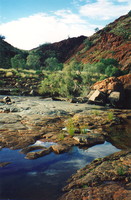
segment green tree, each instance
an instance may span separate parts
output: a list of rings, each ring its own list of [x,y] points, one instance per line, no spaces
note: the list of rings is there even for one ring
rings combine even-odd
[[[35,70],[40,69],[40,58],[39,54],[35,53],[37,52],[32,52],[28,55],[27,60],[27,62],[26,63],[29,69],[30,68],[35,69]]]
[[[45,61],[45,64],[46,70],[53,71],[55,71],[62,70],[63,66],[63,64],[58,62],[58,59],[55,57],[49,57],[51,58],[47,58]]]
[[[95,29],[95,32],[98,32],[99,30],[99,28],[97,26]]]
[[[0,36],[0,40],[2,40],[6,39],[5,36],[1,35]]]
[[[24,69],[25,67],[26,69],[26,60],[24,59],[22,54],[18,54],[16,55],[12,58],[11,59],[11,64],[12,68],[14,68],[18,70],[18,68]]]
[[[105,74],[109,77],[113,76],[117,77],[123,74],[122,71],[115,67],[111,65],[109,65],[105,70]]]

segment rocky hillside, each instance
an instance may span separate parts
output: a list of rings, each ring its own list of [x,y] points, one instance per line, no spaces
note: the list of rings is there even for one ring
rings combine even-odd
[[[30,52],[34,51],[40,55],[41,59],[41,63],[42,63],[49,57],[57,57],[58,61],[62,63],[66,62],[70,57],[76,53],[77,53],[79,47],[87,37],[83,36],[79,36],[81,37],[75,37],[66,39],[59,42],[53,43],[47,43],[42,45],[37,48],[30,51]]]
[[[122,16],[116,20],[112,23],[111,23],[101,30],[98,31],[93,35],[85,40],[84,43],[80,45],[79,50],[76,54],[73,55],[70,59],[74,58],[84,63],[91,63],[100,61],[100,59],[105,58],[103,59],[109,58],[113,58],[117,60],[121,66],[121,69],[130,71],[131,65],[131,40],[130,42],[131,36],[130,37],[131,27],[131,17],[130,12],[126,15]]]
[[[8,43],[4,41],[4,40],[0,38],[0,68],[10,68],[11,66],[11,58],[15,56],[17,54],[21,52],[22,51],[14,47]]]

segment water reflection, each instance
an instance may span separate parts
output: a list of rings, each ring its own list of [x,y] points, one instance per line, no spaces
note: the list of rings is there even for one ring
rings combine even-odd
[[[79,169],[83,167],[89,163],[93,160],[97,158],[106,156],[119,150],[106,141],[104,144],[97,145],[85,150],[83,149],[79,149],[78,147],[74,147],[67,153],[60,154],[56,154],[52,153],[44,157],[40,158],[36,160],[28,160],[24,159],[24,155],[20,154],[18,150],[12,150],[5,148],[0,151],[0,161],[3,162],[8,161],[13,163],[0,169],[0,199],[27,200],[55,200],[62,194],[61,189],[66,184],[66,180],[74,173]]]

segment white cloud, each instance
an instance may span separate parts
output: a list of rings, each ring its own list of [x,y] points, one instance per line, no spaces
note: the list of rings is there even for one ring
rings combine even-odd
[[[55,12],[49,14],[45,13],[38,13],[25,18],[21,18],[17,20],[2,24],[0,27],[1,30],[0,33],[6,37],[6,41],[16,47],[23,49],[31,49],[36,47],[47,42],[56,42],[67,38],[68,36],[73,37],[82,35],[89,36],[93,34],[96,27],[101,28],[100,22],[103,26],[106,22],[108,20],[112,21],[118,17],[129,12],[130,6],[131,4],[129,0],[96,0],[93,4],[91,0],[72,0],[77,10],[77,13],[72,12],[70,9],[66,10],[59,10]],[[92,24],[92,19],[96,19],[96,24]]]
[[[81,15],[89,17],[94,19],[105,20],[116,18],[124,14],[128,13],[130,8],[131,4],[129,0],[119,0],[115,1],[109,0],[98,0],[94,3],[87,3],[86,5],[82,6],[80,6],[80,13]],[[119,1],[119,5],[118,3]],[[123,4],[120,4],[121,3]]]
[[[50,15],[49,15],[45,13],[40,13],[30,16],[26,18],[23,18],[3,24],[1,26],[1,34],[5,36],[6,37],[6,41],[8,42],[14,46],[23,49],[31,49],[38,46],[46,42],[56,42],[67,38],[68,36],[73,37],[83,35],[91,35],[94,31],[95,27],[89,24],[85,21],[80,18],[77,14],[73,14],[70,10],[63,10],[55,12]]]

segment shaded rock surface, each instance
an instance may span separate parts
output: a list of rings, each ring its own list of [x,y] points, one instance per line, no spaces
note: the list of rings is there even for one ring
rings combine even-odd
[[[69,183],[64,189],[64,191],[70,191],[66,193],[59,199],[61,200],[70,199],[75,200],[98,199],[102,200],[107,199],[105,200],[116,199],[114,200],[126,199],[128,200],[131,196],[131,187],[130,183],[131,179],[131,151],[121,151],[101,159],[94,160],[91,164],[88,165],[84,168],[80,170],[74,175],[72,177],[69,181]]]

